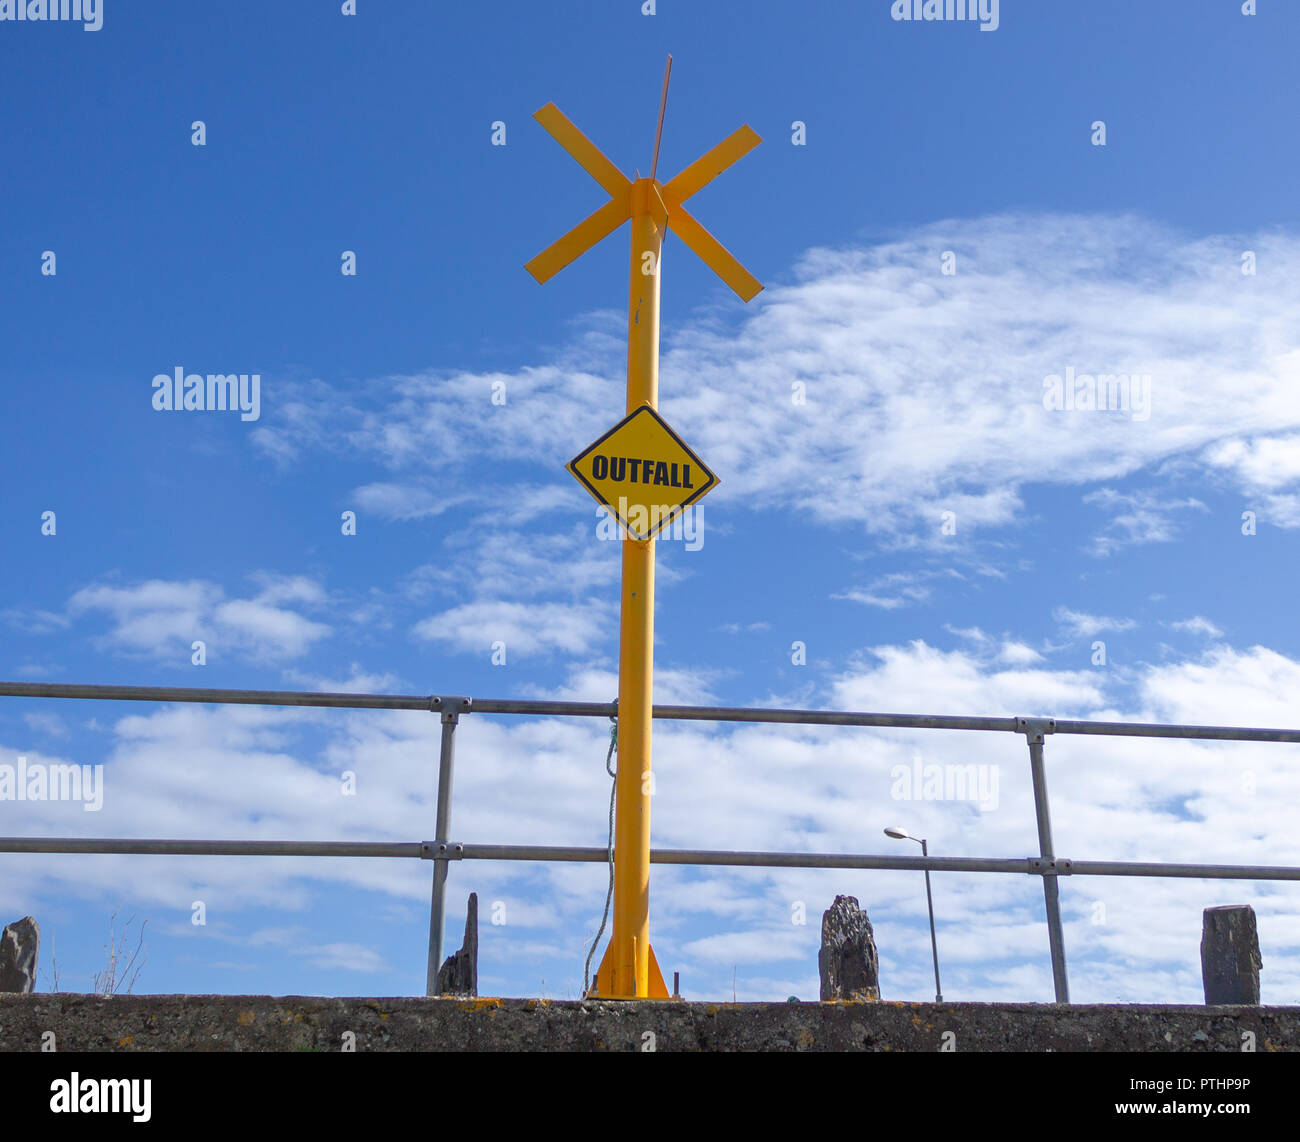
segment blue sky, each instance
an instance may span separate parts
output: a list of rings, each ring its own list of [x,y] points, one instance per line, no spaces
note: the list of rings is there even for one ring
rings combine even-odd
[[[659,543],[657,701],[1292,726],[1300,647],[1288,609],[1300,547],[1300,234],[1297,150],[1288,145],[1300,9],[1268,0],[1250,17],[1236,0],[1000,4],[998,24],[893,21],[888,0],[787,4],[613,0],[459,6],[376,0],[214,4],[104,1],[103,27],[0,21],[1,273],[0,676],[14,680],[612,699],[616,691],[618,547],[597,538],[595,505],[562,465],[623,415],[626,229],[539,288],[522,265],[604,201],[604,194],[530,117],[552,100],[627,172],[648,170],[665,53],[675,55],[660,178],[748,122],[766,141],[691,201],[691,210],[767,287],[746,307],[672,236],[664,249],[660,411],[723,480],[702,507],[700,543]],[[438,726],[432,715],[10,700],[0,702],[0,762],[104,764],[104,805],[0,801],[0,834],[411,840],[431,837]],[[66,990],[84,990],[103,965],[110,916],[149,918],[138,991],[422,994],[429,868],[404,862],[4,856],[0,916],[37,916]],[[659,846],[906,852],[880,830],[901,823],[942,855],[1029,856],[1036,846],[1024,740],[1003,736],[657,724],[654,835]],[[1046,746],[1058,853],[1072,858],[1298,863],[1296,747],[1054,738]],[[876,926],[885,998],[925,998],[933,980],[920,875],[656,869],[651,887],[658,960],[696,998],[815,996],[818,917],[837,892],[857,895]],[[1200,909],[1251,902],[1259,913],[1265,1001],[1300,1003],[1300,897],[1293,886],[1075,878],[1061,886],[1074,1000],[1198,1001]],[[606,726],[592,721],[469,718],[460,730],[453,835],[462,841],[603,844]],[[455,947],[465,892],[480,895],[484,993],[575,997],[604,899],[602,867],[454,865],[448,943]],[[1051,999],[1041,886],[1027,878],[942,875],[934,883],[946,999]],[[154,411],[152,378],[175,370],[260,375],[260,414]],[[1043,381],[1067,375],[1146,377],[1129,409],[1052,409]],[[980,766],[996,797],[901,798],[918,764]]]

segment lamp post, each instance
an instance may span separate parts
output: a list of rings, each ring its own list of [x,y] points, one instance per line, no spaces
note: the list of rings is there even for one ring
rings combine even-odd
[[[926,891],[927,896],[936,988],[936,1002],[942,1002],[934,914],[931,890],[929,868],[925,870]],[[905,829],[896,826],[884,828],[885,835],[895,839],[914,840],[922,846],[923,856],[928,856],[927,839],[913,837]]]

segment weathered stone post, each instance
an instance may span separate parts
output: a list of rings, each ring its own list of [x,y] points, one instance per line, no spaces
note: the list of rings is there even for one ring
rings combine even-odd
[[[460,995],[477,996],[477,960],[478,944],[477,893],[470,893],[468,900],[467,917],[463,947],[445,960],[437,975],[437,994],[442,995]]]
[[[872,927],[866,913],[861,911],[857,898],[837,895],[833,904],[823,915],[821,948],[819,953],[820,997],[823,1001],[834,999],[879,999],[878,960]]]
[[[0,993],[30,993],[35,990],[40,938],[39,924],[32,917],[28,916],[5,927],[0,935]]]
[[[1259,972],[1262,964],[1257,935],[1256,918],[1252,906],[1221,906],[1204,909],[1201,954],[1204,993],[1206,1005],[1235,1004],[1260,1004]]]

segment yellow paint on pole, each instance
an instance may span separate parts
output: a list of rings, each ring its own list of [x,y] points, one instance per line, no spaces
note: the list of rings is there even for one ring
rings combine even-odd
[[[663,239],[670,229],[747,302],[763,288],[681,204],[762,140],[748,127],[742,127],[664,185],[653,177],[630,180],[552,103],[533,116],[609,194],[612,200],[528,263],[525,268],[542,284],[627,220],[631,220],[626,418],[570,462],[569,470],[628,527],[622,550],[613,931],[595,980],[594,993],[609,999],[669,998],[666,985],[650,944],[649,903],[655,547],[654,535],[667,521],[714,486],[718,480],[657,413],[660,299]],[[632,508],[663,508],[668,518],[639,525]],[[617,480],[615,461],[624,462]]]
[[[655,539],[641,541],[623,541],[620,636],[616,797],[616,832],[612,934],[607,953],[612,996],[650,997],[649,882],[654,603],[655,573]],[[627,413],[643,405],[657,409],[662,230],[656,223],[651,204],[652,183],[647,179],[634,184],[627,363]]]

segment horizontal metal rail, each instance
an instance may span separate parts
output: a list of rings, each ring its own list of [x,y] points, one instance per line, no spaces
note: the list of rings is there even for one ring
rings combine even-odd
[[[573,702],[542,700],[469,698],[438,695],[387,695],[313,692],[41,683],[0,682],[0,696],[97,700],[114,700],[438,711],[451,707],[462,713],[610,717],[616,714],[616,703]],[[908,714],[705,706],[654,705],[654,718],[674,720],[965,730],[1025,733],[1024,718]],[[1283,729],[1045,719],[1051,733],[1064,734],[1300,743],[1300,729]]]
[[[1082,861],[1058,858],[1048,862],[1039,857],[1014,858],[896,857],[866,854],[797,853],[740,851],[651,849],[651,862],[663,864],[766,867],[878,869],[986,873],[1015,873],[1031,875],[1099,875],[1241,879],[1300,880],[1300,867]],[[534,846],[454,844],[446,846],[448,853],[432,855],[432,859],[459,859],[541,861],[608,861],[606,849]]]
[[[1300,880],[1300,868],[1281,866],[1245,866],[1188,864],[1148,862],[1062,861],[1058,859],[1057,865],[1065,864],[1069,867],[1062,873],[1078,876],[1107,876],[1174,877],[1218,879]]]
[[[1224,726],[1092,721],[1045,718],[899,714],[824,710],[655,705],[652,716],[667,720],[1000,732],[1024,735],[1028,746],[1040,853],[1036,858],[931,857],[924,849],[920,857],[822,853],[651,850],[652,863],[674,865],[925,871],[929,896],[929,872],[1009,873],[1042,877],[1056,1002],[1070,1002],[1058,885],[1062,876],[1124,876],[1287,881],[1300,881],[1298,867],[1070,860],[1054,854],[1043,754],[1046,736],[1060,734],[1261,742],[1300,743],[1300,730]],[[426,993],[435,995],[442,954],[447,870],[453,860],[550,861],[604,863],[610,859],[609,848],[465,844],[449,840],[454,736],[459,717],[472,713],[617,718],[617,703],[475,698],[458,695],[403,695],[45,683],[0,682],[0,697],[162,702],[425,711],[439,714],[442,725],[435,840],[416,843],[132,839],[21,837],[0,838],[0,852],[100,854],[415,858],[434,861]],[[931,916],[936,985],[938,993],[938,963]]]
[[[1082,875],[1284,880],[1300,880],[1300,867],[1223,865],[1174,863],[1083,861],[1058,858],[1050,862],[1038,857],[1012,858],[913,857],[858,854],[709,850],[651,849],[651,862],[672,865],[796,868],[836,868],[1042,875]],[[426,842],[345,842],[14,837],[0,837],[0,852],[154,855],[409,858],[437,860],[540,861],[607,863],[608,849],[595,847],[496,845]]]
[[[90,838],[0,837],[0,852],[121,854],[134,855],[189,855],[420,858],[425,855],[421,843],[219,840],[189,840]]]

